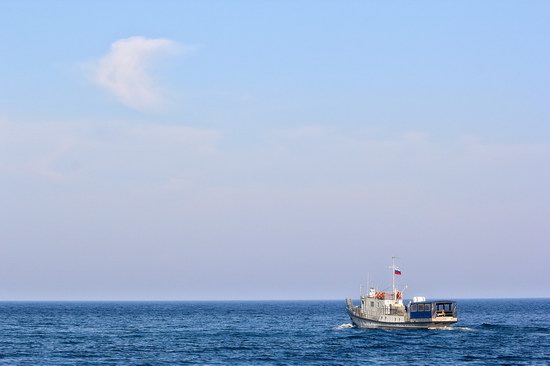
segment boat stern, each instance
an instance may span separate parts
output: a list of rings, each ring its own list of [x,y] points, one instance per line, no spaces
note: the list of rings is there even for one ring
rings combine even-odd
[[[439,301],[425,302],[427,301],[417,302],[412,302],[409,306],[409,313],[410,321],[421,323],[430,323],[434,326],[439,327],[447,326],[455,323],[458,321],[457,306],[456,301],[440,300]]]

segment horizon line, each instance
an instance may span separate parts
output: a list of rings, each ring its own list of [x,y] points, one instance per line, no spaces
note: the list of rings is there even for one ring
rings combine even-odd
[[[139,302],[143,303],[148,302],[154,302],[159,303],[164,302],[168,303],[181,302],[306,302],[323,301],[321,302],[345,301],[345,298],[340,298],[336,299],[171,299],[173,300],[167,299],[19,299],[0,299],[0,303],[31,302],[97,302],[95,303],[104,302]],[[433,297],[434,301],[446,299],[451,300],[537,300],[550,300],[550,296],[539,296],[537,297],[447,297]],[[403,299],[407,301],[412,299]],[[351,298],[355,300],[357,298]]]

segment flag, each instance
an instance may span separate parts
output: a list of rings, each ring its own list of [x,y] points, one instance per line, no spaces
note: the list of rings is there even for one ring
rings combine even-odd
[[[397,275],[401,275],[401,273],[400,269],[399,269],[396,267],[394,267],[394,274]]]

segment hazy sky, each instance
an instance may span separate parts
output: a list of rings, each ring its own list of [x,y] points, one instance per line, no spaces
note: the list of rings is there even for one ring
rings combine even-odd
[[[368,277],[382,288],[391,286],[390,257],[397,254],[408,296],[447,297],[550,297],[550,1],[355,1],[1,1],[0,7],[0,300],[43,299],[337,299],[356,294]]]

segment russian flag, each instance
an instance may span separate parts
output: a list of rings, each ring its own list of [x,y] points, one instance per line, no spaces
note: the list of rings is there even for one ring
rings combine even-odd
[[[394,269],[394,274],[397,275],[401,275],[401,273],[400,268],[399,270],[396,266]]]

